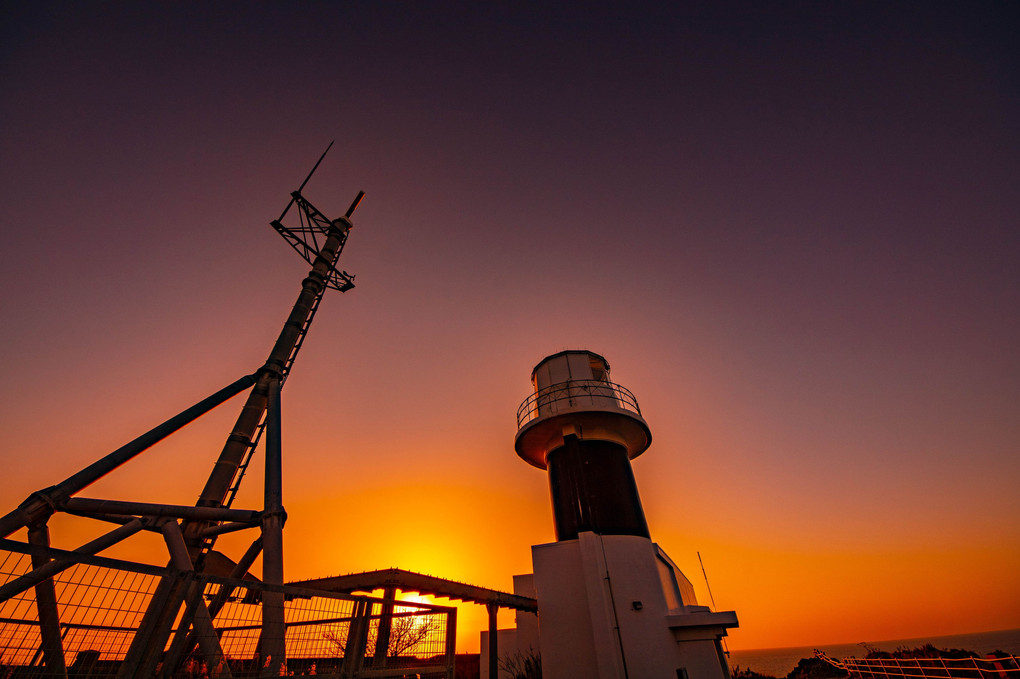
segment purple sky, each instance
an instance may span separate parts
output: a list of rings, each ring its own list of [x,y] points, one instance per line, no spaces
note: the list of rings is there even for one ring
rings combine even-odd
[[[384,474],[400,468],[406,482],[445,474],[545,518],[484,550],[513,552],[513,573],[528,569],[528,545],[552,539],[544,481],[513,454],[514,410],[528,392],[530,370],[544,354],[587,347],[608,357],[615,378],[637,394],[656,441],[634,467],[653,534],[694,579],[693,550],[717,554],[720,606],[737,609],[748,646],[850,640],[867,627],[763,630],[778,610],[756,600],[753,561],[775,551],[777,569],[812,561],[803,551],[836,544],[897,559],[923,559],[932,587],[991,582],[942,610],[926,610],[871,639],[1020,626],[1020,527],[1020,68],[1018,12],[1014,3],[710,3],[665,9],[628,4],[186,3],[7,3],[0,25],[0,181],[4,384],[0,413],[3,510],[262,363],[307,270],[269,226],[330,139],[338,141],[305,193],[324,213],[340,215],[360,188],[367,192],[342,263],[359,287],[327,298],[286,392],[291,495],[329,500],[355,481],[388,492]],[[210,447],[196,473],[167,484],[193,498],[218,448]],[[139,471],[128,499],[154,500],[164,486]],[[481,566],[458,577],[509,589],[509,575]],[[859,576],[882,592],[908,589],[911,574],[886,582],[880,569]],[[406,564],[337,563],[332,572]],[[921,591],[898,606],[921,607]]]

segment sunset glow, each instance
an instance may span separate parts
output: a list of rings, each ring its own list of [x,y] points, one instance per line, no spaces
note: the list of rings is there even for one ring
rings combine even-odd
[[[610,359],[613,379],[634,393],[654,440],[632,464],[651,533],[709,603],[700,552],[718,609],[738,612],[729,648],[746,649],[943,635],[1020,627],[1020,268],[1020,147],[1015,22],[1000,5],[745,7],[746,13],[693,5],[663,13],[595,6],[583,11],[483,3],[454,13],[386,3],[252,6],[178,4],[9,8],[4,28],[2,136],[4,388],[0,389],[0,514],[262,364],[309,270],[269,226],[331,138],[338,141],[304,192],[326,214],[340,216],[360,189],[367,192],[339,267],[356,275],[353,291],[328,291],[283,392],[285,575],[294,580],[396,567],[510,592],[513,575],[531,572],[531,546],[555,540],[547,477],[514,454],[515,412],[532,390],[529,373],[542,357],[567,348],[588,348]],[[243,401],[238,396],[83,492],[82,496],[194,505]],[[73,548],[108,528],[60,515],[51,524],[55,547]],[[477,652],[486,608],[462,603],[457,623],[458,652]],[[160,537],[147,533],[110,554],[165,565]],[[262,461],[256,458],[234,507],[262,508]],[[247,532],[220,537],[217,548],[237,559],[254,537]]]

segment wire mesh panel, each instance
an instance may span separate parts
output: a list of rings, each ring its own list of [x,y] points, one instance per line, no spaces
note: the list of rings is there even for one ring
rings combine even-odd
[[[983,658],[845,658],[840,662],[852,676],[864,679],[1020,679],[1020,665],[1015,657]]]
[[[53,577],[60,640],[57,652],[67,670],[46,661],[44,635],[34,586],[0,601],[0,679],[64,677],[100,678],[117,677],[162,578],[178,579],[186,575],[195,582],[191,611],[204,606],[212,619],[211,638],[199,639],[197,624],[194,629],[182,621],[193,619],[182,604],[154,675],[162,679],[259,676],[270,659],[261,657],[262,593],[269,589],[285,592],[284,619],[287,657],[284,674],[344,677],[453,677],[455,609],[289,587],[274,587],[257,582],[191,574],[135,563],[77,555],[87,563],[75,563]],[[0,587],[17,582],[32,570],[32,558],[24,552],[41,549],[6,540],[0,542]],[[70,552],[44,550],[56,558],[69,558]],[[213,658],[205,658],[210,647],[216,650]]]
[[[59,632],[63,660],[69,675],[78,677],[109,676],[124,658],[159,581],[161,569],[139,564],[142,572],[78,563],[68,567],[51,580],[56,595],[57,615],[56,626]],[[33,587],[0,601],[0,677],[38,677],[63,676],[63,671],[44,665],[43,637],[35,591]],[[10,584],[33,569],[30,555],[0,550],[0,585]]]
[[[0,671],[1,677],[10,665],[25,665],[30,663],[35,653],[40,647],[40,637],[34,595],[13,597],[0,603]],[[28,572],[31,568],[31,560],[29,555],[3,551],[0,561],[0,582],[4,583]]]

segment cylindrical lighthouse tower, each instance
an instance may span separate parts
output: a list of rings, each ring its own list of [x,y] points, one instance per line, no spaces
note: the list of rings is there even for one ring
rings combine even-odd
[[[532,371],[532,381],[535,391],[518,409],[518,431],[515,441],[516,453],[533,466],[548,470],[557,540],[574,540],[582,531],[602,535],[628,535],[649,538],[649,533],[629,460],[643,453],[650,446],[651,434],[633,394],[625,388],[610,381],[608,363],[604,357],[586,350],[569,350],[546,357]]]
[[[691,583],[662,549],[651,540],[629,461],[649,448],[652,436],[632,392],[610,380],[607,359],[587,350],[570,350],[547,356],[532,371],[533,392],[518,409],[517,454],[531,465],[548,471],[557,542],[532,546],[533,574],[515,576],[515,591],[538,599],[538,617],[519,613],[511,647],[520,652],[540,652],[543,677],[550,679],[623,679],[639,677],[682,677],[686,679],[730,679],[721,644],[728,628],[738,626],[734,612],[713,612],[697,603]]]

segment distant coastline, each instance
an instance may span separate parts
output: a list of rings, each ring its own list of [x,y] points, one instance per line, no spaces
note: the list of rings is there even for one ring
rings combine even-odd
[[[731,669],[746,669],[776,677],[784,677],[795,668],[801,658],[813,657],[814,649],[818,648],[833,658],[852,657],[863,657],[867,651],[858,643],[763,649],[731,650],[729,664]],[[900,647],[914,647],[929,643],[941,648],[961,648],[971,650],[983,655],[997,649],[1020,656],[1020,628],[990,632],[876,641],[863,638],[861,642],[882,650],[893,651]]]

